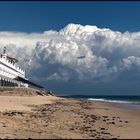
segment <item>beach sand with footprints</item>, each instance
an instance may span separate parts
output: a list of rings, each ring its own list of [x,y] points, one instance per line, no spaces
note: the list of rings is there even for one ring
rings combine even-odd
[[[13,96],[0,94],[0,138],[13,139],[38,139],[36,138],[43,139],[97,139],[102,138],[107,139],[136,138],[140,138],[140,132],[139,134],[140,126],[140,111],[136,110],[132,110],[125,108],[120,108],[108,103],[91,101],[70,99],[64,99],[54,96],[48,95],[44,96],[38,95],[31,96],[25,95],[23,96],[16,94]]]

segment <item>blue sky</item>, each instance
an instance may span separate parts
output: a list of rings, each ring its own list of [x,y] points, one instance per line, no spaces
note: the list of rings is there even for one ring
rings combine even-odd
[[[15,51],[11,48],[12,52],[22,61],[27,60],[29,56],[34,58],[29,75],[29,77],[33,79],[37,82],[44,85],[45,87],[54,91],[57,93],[66,94],[128,94],[130,95],[135,94],[140,95],[140,89],[139,85],[140,81],[140,49],[139,45],[140,43],[139,39],[140,23],[140,2],[124,1],[125,2],[117,1],[113,2],[93,1],[85,2],[87,1],[79,1],[75,2],[71,1],[60,2],[62,1],[55,2],[47,1],[41,2],[37,1],[33,2],[22,1],[8,2],[0,1],[0,45],[1,49],[5,45],[12,44],[9,48],[13,46],[15,47]],[[90,59],[86,58],[81,60],[73,59],[74,55],[76,58],[75,52],[76,52],[82,55],[83,51],[87,56],[88,54]],[[36,41],[43,41],[48,43],[43,49],[37,48]],[[43,33],[49,30],[56,30],[56,32]],[[111,31],[105,31],[101,28],[109,28]],[[100,29],[100,33],[94,26],[95,24]],[[26,65],[29,61],[24,65],[28,70],[29,66],[27,65]],[[93,34],[89,35],[90,33],[89,28],[92,30]],[[76,28],[79,32],[73,32]],[[41,66],[34,68],[36,64]],[[72,34],[76,34],[73,38]],[[90,27],[84,25],[91,25]],[[64,29],[63,32],[59,30]],[[30,33],[37,33],[35,34],[28,34]],[[114,31],[119,31],[119,33]],[[70,23],[74,24],[69,25]],[[77,34],[81,32],[81,34]],[[81,35],[85,34],[85,36]],[[78,64],[78,66],[74,64]]]
[[[82,1],[74,2],[70,1],[62,2],[64,1],[55,2],[47,1],[41,2],[37,1],[33,2],[28,2],[24,1],[20,2],[6,2],[2,1],[4,2],[0,2],[0,30],[3,31],[9,31],[32,32],[42,32],[46,30],[58,30],[62,28],[68,24],[69,23],[78,23],[84,25],[88,24],[92,25],[96,25],[98,27],[102,28],[106,27],[111,29],[113,30],[117,30],[122,32],[127,31],[131,31],[131,32],[140,30],[140,2],[136,1],[136,2],[129,1],[123,2],[119,1],[113,2],[99,2],[95,1],[87,2]]]

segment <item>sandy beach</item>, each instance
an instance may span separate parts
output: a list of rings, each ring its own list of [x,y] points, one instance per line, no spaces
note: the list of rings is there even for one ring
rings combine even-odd
[[[102,138],[107,139],[118,138],[116,139],[127,138],[140,138],[140,132],[139,134],[140,126],[140,110],[133,110],[122,108],[117,107],[112,105],[108,103],[91,101],[70,99],[64,99],[49,95],[50,96],[39,96],[41,95],[33,96],[12,96],[8,95],[6,96],[0,95],[0,127],[1,125],[0,134],[0,138],[13,139],[35,139],[39,138],[40,139],[97,139]]]

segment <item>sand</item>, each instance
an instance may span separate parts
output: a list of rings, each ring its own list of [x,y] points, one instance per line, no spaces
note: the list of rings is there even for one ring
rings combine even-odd
[[[53,96],[12,96],[6,95],[8,96],[0,96],[0,138],[13,139],[57,139],[97,139],[101,138],[108,139],[116,138],[120,139],[135,138],[140,138],[140,132],[139,134],[140,126],[140,110],[129,109],[125,108],[120,108],[111,104],[102,102],[89,101],[69,99],[63,99]]]
[[[13,110],[28,111],[32,109],[32,107],[30,106],[35,105],[48,104],[53,103],[54,100],[58,98],[54,96],[29,96],[31,97],[27,96],[19,96],[15,95],[17,96],[0,96],[0,111]]]

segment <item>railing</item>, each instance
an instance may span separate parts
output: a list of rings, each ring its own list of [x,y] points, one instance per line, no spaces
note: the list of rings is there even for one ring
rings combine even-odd
[[[0,58],[0,61],[10,67],[16,70],[24,75],[25,75],[25,71],[20,68],[21,67],[17,67],[12,63],[11,63],[7,60],[4,58]]]

